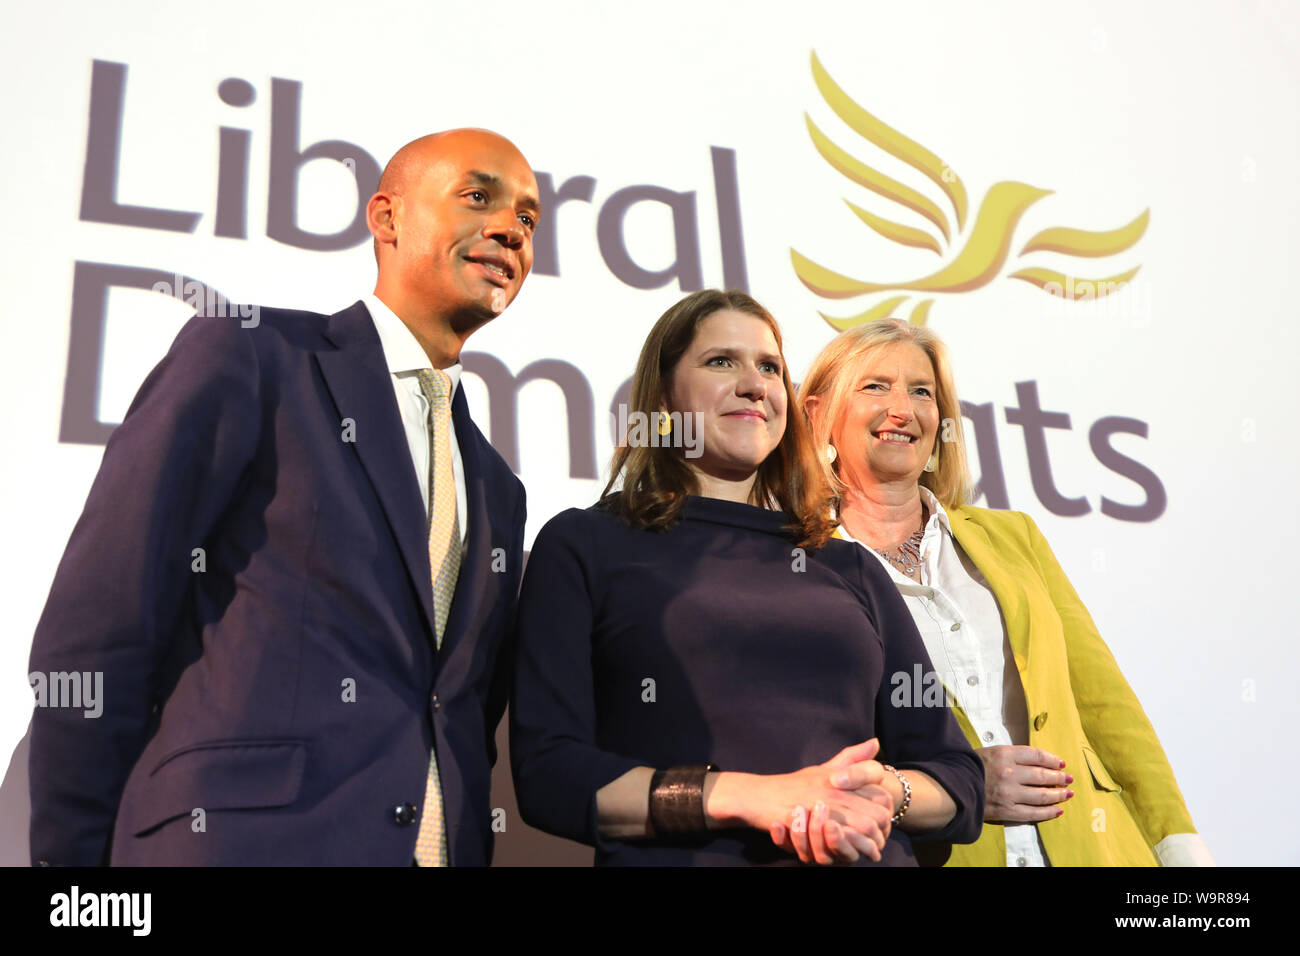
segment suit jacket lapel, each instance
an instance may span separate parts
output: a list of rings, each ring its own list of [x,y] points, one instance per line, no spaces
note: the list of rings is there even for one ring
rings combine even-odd
[[[434,633],[431,578],[426,531],[427,518],[380,340],[365,306],[360,302],[330,317],[327,336],[337,349],[317,351],[316,358],[341,418],[351,418],[355,423],[355,439],[352,444],[376,493],[424,611],[425,624],[431,641]]]
[[[959,544],[986,579],[996,598],[1006,624],[1009,642],[1023,677],[1028,664],[1030,626],[1028,601],[1021,586],[1012,572],[1015,563],[1012,556],[999,554],[992,544],[986,531],[981,527],[962,509],[949,510],[951,528]]]

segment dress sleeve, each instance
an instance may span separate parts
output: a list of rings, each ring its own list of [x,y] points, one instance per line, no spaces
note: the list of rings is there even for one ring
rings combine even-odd
[[[521,592],[517,620],[518,655],[510,711],[511,760],[520,811],[526,822],[547,832],[590,845],[601,845],[597,824],[596,791],[643,762],[602,750],[596,746],[596,718],[592,658],[595,597],[600,565],[592,539],[593,515],[572,509],[557,516],[542,529],[531,552]]]
[[[884,647],[884,666],[876,703],[876,728],[881,747],[879,760],[902,770],[910,768],[925,772],[947,791],[957,805],[956,814],[942,830],[907,834],[912,843],[971,843],[979,837],[983,823],[985,783],[983,765],[963,736],[951,711],[914,621],[897,589],[871,557],[856,548],[864,588],[870,600],[868,609]],[[915,694],[895,694],[894,674],[906,675],[909,688],[917,665],[938,690],[938,701],[924,694],[925,705],[917,707]]]
[[[1084,733],[1103,765],[1093,772],[1111,773],[1121,789],[1121,794],[1152,849],[1172,834],[1195,834],[1194,828],[1169,762],[1150,722],[1087,611],[1032,518],[1022,514],[1035,559],[1063,624],[1070,680]]]

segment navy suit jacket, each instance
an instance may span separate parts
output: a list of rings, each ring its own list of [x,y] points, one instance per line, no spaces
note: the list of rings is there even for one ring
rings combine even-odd
[[[32,859],[53,864],[410,865],[422,810],[430,751],[437,750],[452,865],[487,865],[491,856],[490,770],[510,677],[512,623],[521,569],[525,511],[524,487],[471,421],[461,388],[451,410],[465,471],[469,536],[441,649],[436,652],[425,510],[377,331],[361,302],[332,316],[262,308],[256,328],[232,318],[194,317],[147,379],[105,450],[102,465],[68,545],[33,642],[31,671],[102,673],[102,715],[65,707],[36,707],[31,734]]]

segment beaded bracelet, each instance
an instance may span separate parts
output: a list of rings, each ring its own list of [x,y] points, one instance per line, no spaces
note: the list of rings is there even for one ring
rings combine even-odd
[[[891,772],[897,777],[901,784],[903,789],[903,800],[898,810],[891,819],[891,824],[897,824],[903,817],[909,809],[912,797],[912,788],[906,777],[899,771],[891,765],[884,764],[882,766],[884,770]]]

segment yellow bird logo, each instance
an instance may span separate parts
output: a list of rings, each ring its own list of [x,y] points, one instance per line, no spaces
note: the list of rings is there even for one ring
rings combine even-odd
[[[858,314],[839,318],[820,313],[831,326],[840,331],[869,320],[890,316],[914,298],[907,319],[914,324],[925,324],[934,300],[925,293],[964,293],[988,285],[1000,274],[1010,254],[1014,231],[1028,208],[1053,192],[1015,181],[997,182],[986,192],[962,247],[951,256],[952,243],[965,232],[969,202],[963,181],[931,151],[874,117],[846,94],[826,72],[814,52],[811,63],[815,84],[828,105],[845,124],[868,142],[919,171],[945,195],[955,218],[955,230],[943,208],[930,198],[857,159],[836,144],[805,114],[809,134],[817,151],[833,168],[861,187],[905,207],[933,228],[921,228],[881,217],[847,199],[846,203],[859,219],[878,234],[893,242],[933,252],[948,259],[940,268],[920,278],[898,282],[877,282],[852,278],[822,266],[791,248],[793,267],[800,280],[815,294],[832,300],[871,295],[870,306]],[[1110,256],[1130,249],[1143,236],[1149,221],[1149,208],[1125,226],[1106,232],[1063,227],[1048,228],[1035,234],[1020,248],[1018,259],[1039,251],[1089,258]],[[1104,279],[1084,279],[1044,267],[1026,266],[1008,274],[1058,296],[1074,299],[1103,297],[1120,289],[1136,275],[1140,266]]]

